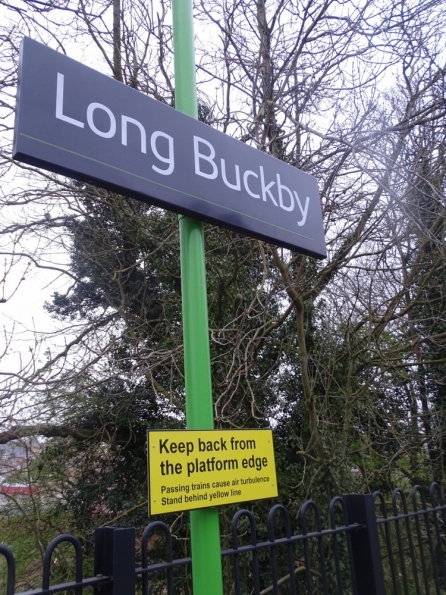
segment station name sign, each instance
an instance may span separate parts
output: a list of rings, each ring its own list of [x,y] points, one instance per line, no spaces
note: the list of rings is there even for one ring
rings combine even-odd
[[[149,514],[168,513],[274,497],[278,496],[272,433],[271,430],[189,430],[160,431],[148,431],[149,507]]]
[[[315,178],[182,113],[27,37],[22,40],[13,155],[15,159],[115,191],[163,208],[195,217],[303,253],[320,258],[326,257],[326,250],[317,182]]]

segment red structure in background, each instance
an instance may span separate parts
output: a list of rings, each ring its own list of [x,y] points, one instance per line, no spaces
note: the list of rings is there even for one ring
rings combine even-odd
[[[37,489],[33,487],[26,485],[0,485],[0,495],[19,495],[30,496],[36,493]]]

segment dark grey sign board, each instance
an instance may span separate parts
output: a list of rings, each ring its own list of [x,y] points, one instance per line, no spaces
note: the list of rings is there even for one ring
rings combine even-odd
[[[151,204],[182,213],[300,252],[320,258],[327,257],[317,182],[315,178],[266,154],[177,111],[88,67],[28,38],[23,39],[21,50],[18,96],[14,144],[14,159],[101,186]]]

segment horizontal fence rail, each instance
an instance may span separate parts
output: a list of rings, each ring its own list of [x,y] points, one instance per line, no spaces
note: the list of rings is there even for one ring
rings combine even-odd
[[[239,510],[231,521],[230,546],[221,552],[227,592],[243,595],[291,594],[326,595],[446,595],[446,508],[439,486],[433,483],[428,495],[418,486],[414,486],[408,500],[401,489],[394,489],[388,502],[382,493],[336,497],[331,501],[327,515],[323,515],[314,501],[308,500],[301,507],[298,518],[291,518],[289,511],[281,503],[272,507],[264,524],[258,521],[251,510]],[[165,522],[155,521],[147,526],[138,545],[135,529],[110,527],[95,529],[94,576],[83,578],[83,553],[80,541],[71,534],[60,535],[50,543],[44,555],[41,586],[25,592],[16,592],[16,565],[13,553],[7,546],[0,545],[0,595],[48,595],[53,593],[110,595],[161,594],[173,595],[191,592],[190,578],[192,559],[188,556],[175,558],[172,534]],[[69,549],[73,563],[72,580],[51,585],[52,571],[57,565],[57,551],[61,546]],[[161,561],[154,563],[155,550]],[[140,556],[138,562],[135,553],[135,543]]]

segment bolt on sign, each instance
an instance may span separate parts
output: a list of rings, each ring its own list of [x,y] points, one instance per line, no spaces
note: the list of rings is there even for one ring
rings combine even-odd
[[[169,431],[155,430],[148,432],[149,508],[149,514],[157,514],[188,510],[274,497],[278,496],[272,430],[177,430]]]
[[[318,258],[326,258],[326,250],[318,186],[315,178],[269,155],[231,137],[33,40],[25,37],[21,46],[18,94],[13,154],[15,159],[115,191],[148,203],[201,219]]]

